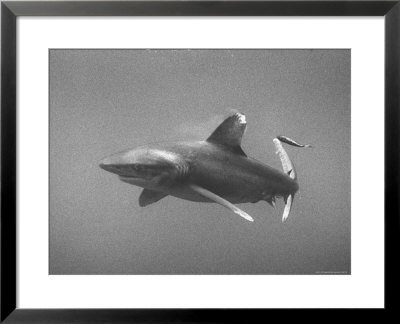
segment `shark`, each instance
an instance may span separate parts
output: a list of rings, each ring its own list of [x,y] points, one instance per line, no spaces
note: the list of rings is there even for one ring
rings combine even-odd
[[[241,113],[234,113],[225,119],[212,133],[206,140],[196,141],[167,142],[145,145],[132,149],[113,154],[101,160],[99,167],[117,176],[123,182],[143,188],[139,198],[139,206],[144,207],[154,203],[168,196],[172,196],[194,202],[216,203],[249,221],[254,222],[254,218],[235,205],[246,203],[256,203],[260,201],[265,201],[275,208],[276,198],[283,198],[285,205],[282,218],[282,223],[288,218],[293,204],[294,197],[299,188],[295,167],[281,143],[299,147],[312,147],[308,145],[300,144],[285,136],[278,136],[272,139],[284,170],[279,170],[248,156],[241,147],[241,143],[247,124],[245,115]]]

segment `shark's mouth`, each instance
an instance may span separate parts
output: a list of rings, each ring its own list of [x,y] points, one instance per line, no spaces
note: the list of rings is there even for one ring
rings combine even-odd
[[[124,179],[141,179],[142,177],[138,175],[120,175],[119,178]]]
[[[133,181],[137,180],[146,181],[150,181],[157,175],[153,173],[155,172],[143,172],[139,173],[135,173],[121,174],[119,175],[119,179],[122,181]]]
[[[156,183],[161,180],[166,178],[175,176],[180,174],[180,170],[182,169],[171,163],[164,161],[156,161],[156,163],[128,163],[124,164],[120,163],[108,164],[100,164],[100,167],[112,173],[116,174],[121,181],[135,185],[141,186],[147,184],[151,184]]]
[[[119,179],[123,181],[136,180],[144,180],[149,179],[142,175],[121,175],[120,174]]]
[[[135,165],[130,165],[126,167],[123,171],[119,173],[119,177],[121,181],[127,181],[125,182],[134,181],[150,181],[165,171],[165,167],[157,165],[147,165],[137,164]]]

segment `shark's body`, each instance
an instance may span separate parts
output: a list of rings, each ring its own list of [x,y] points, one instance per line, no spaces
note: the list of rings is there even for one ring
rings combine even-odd
[[[295,171],[286,153],[281,146],[279,140],[274,140],[282,161],[284,172],[275,169],[254,159],[247,157],[239,145],[246,126],[244,115],[235,114],[224,121],[206,141],[163,143],[144,146],[112,155],[102,161],[100,165],[103,169],[117,174],[122,181],[145,188],[139,199],[140,206],[145,206],[155,202],[169,195],[191,201],[202,202],[216,202],[230,209],[241,216],[252,221],[252,218],[233,204],[246,203],[253,203],[264,200],[274,206],[276,197],[283,197],[288,205],[284,213],[284,220],[289,215],[292,199],[298,188]]]

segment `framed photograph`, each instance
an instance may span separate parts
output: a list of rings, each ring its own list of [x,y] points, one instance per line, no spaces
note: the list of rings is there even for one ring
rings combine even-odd
[[[1,188],[1,322],[209,322],[252,321],[272,310],[312,310],[375,309],[377,316],[395,309],[394,289],[399,284],[394,264],[399,239],[398,170],[400,4],[396,1],[127,1],[123,2],[5,1],[1,3]]]

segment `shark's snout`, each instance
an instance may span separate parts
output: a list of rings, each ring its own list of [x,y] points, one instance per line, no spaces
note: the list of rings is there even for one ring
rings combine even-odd
[[[101,162],[100,161],[99,166],[100,168],[107,171],[109,170],[107,170],[108,168],[108,167],[105,163]]]
[[[99,163],[99,167],[105,170],[107,170],[107,168],[110,164],[108,158],[106,158],[102,159]]]
[[[173,178],[184,173],[188,169],[184,167],[178,155],[165,150],[153,149],[146,147],[139,147],[139,148],[118,153],[108,156],[99,162],[99,167],[104,170],[118,176],[121,181],[125,182],[146,188],[152,188],[158,185],[159,179]]]
[[[140,149],[134,149],[136,150],[125,151],[108,156],[99,162],[99,167],[106,171],[116,174],[121,177],[150,178],[158,174],[168,168],[163,158],[157,155],[152,151]]]
[[[112,163],[106,158],[106,159],[101,160],[99,164],[99,167],[104,170],[109,172],[116,173],[117,173],[118,167],[119,166]]]
[[[112,155],[102,159],[99,163],[99,167],[106,171],[113,173],[119,174],[122,170],[124,165],[124,161],[120,155]]]

